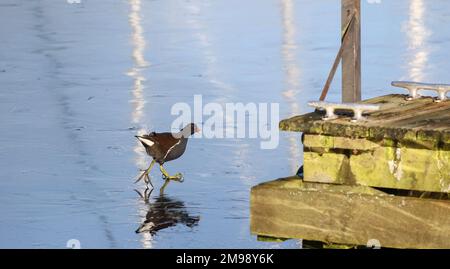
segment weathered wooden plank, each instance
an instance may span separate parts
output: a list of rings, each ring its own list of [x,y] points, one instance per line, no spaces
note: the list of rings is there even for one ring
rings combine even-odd
[[[390,123],[397,125],[402,126],[408,129],[423,130],[433,130],[446,131],[450,130],[450,107],[446,107],[434,110],[429,110],[420,114],[417,114],[413,116],[408,118],[398,119]]]
[[[293,131],[317,134],[355,138],[365,138],[379,140],[386,138],[399,141],[422,144],[422,141],[438,144],[446,144],[450,143],[449,139],[450,133],[450,101],[438,103],[433,102],[432,98],[421,98],[410,101],[405,100],[406,95],[395,94],[378,97],[364,101],[361,103],[381,105],[381,110],[369,113],[368,120],[355,123],[351,122],[351,115],[347,115],[342,118],[326,121],[321,120],[323,113],[315,112],[280,121],[280,129],[288,131]]]
[[[432,107],[436,106],[438,104],[433,102],[432,98],[423,98],[417,99],[413,101],[405,101],[406,95],[386,95],[379,99],[375,101],[372,99],[367,100],[362,103],[382,105],[382,109],[378,111],[371,113],[371,121],[367,124],[377,124],[376,121],[396,120],[400,117],[406,116],[410,116],[415,114],[419,111]]]
[[[401,111],[397,116],[385,119],[383,124],[387,125],[396,126],[401,126],[405,128],[415,128],[427,130],[427,126],[430,121],[441,121],[446,119],[450,119],[449,115],[450,113],[450,107],[445,103],[433,103],[437,105],[414,109],[418,111],[407,111],[409,112]],[[379,121],[381,119],[376,119]]]
[[[418,149],[399,147],[400,148],[388,147],[381,147],[371,152],[363,152],[360,154],[350,155],[348,166],[354,181],[358,184],[369,186],[386,188],[448,193],[450,192],[450,151],[436,151],[424,149]]]
[[[423,148],[415,148],[406,146],[398,142],[384,139],[376,142],[363,139],[352,139],[348,138],[305,134],[304,139],[304,181],[340,184],[356,185],[354,184],[376,187],[446,193],[450,192],[450,151],[433,145],[423,145]],[[433,149],[426,148],[431,146]]]
[[[357,139],[359,138],[352,139],[344,137],[338,137],[318,135],[305,135],[303,143],[305,147],[314,148],[314,147],[336,149],[345,149],[366,150],[370,150],[379,147],[383,141],[377,143],[366,139]]]
[[[348,155],[344,154],[332,153],[321,151],[318,152],[304,151],[304,164],[303,168],[305,181],[310,182],[356,185],[357,184],[351,172]]]
[[[250,225],[252,234],[282,238],[292,238],[344,244],[365,245],[371,238],[379,241],[382,247],[405,248],[450,248],[450,200],[443,200],[425,199],[387,195],[369,187],[311,183],[304,182],[297,178],[288,178],[269,182],[253,187],[251,193]]]

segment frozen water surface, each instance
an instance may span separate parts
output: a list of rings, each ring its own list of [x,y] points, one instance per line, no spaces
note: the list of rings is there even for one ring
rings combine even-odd
[[[340,1],[294,0],[205,1],[159,0],[100,1],[82,0],[80,4],[71,4],[65,0],[2,0],[0,4],[0,127],[0,247],[64,248],[68,239],[78,239],[84,248],[297,248],[302,244],[294,239],[283,243],[258,242],[249,232],[249,191],[252,186],[264,181],[293,174],[302,162],[299,134],[281,133],[279,148],[261,151],[258,139],[191,139],[184,157],[167,164],[168,171],[185,173],[185,183],[170,183],[163,198],[155,190],[147,204],[134,190],[144,191],[142,184],[132,184],[141,169],[150,162],[133,136],[144,130],[168,131],[174,118],[170,113],[172,104],[179,102],[193,103],[193,94],[203,94],[203,102],[280,102],[280,118],[310,111],[306,101],[317,99],[339,45]],[[402,91],[389,86],[390,81],[399,79],[448,83],[450,32],[445,26],[450,24],[450,2],[445,0],[382,1],[379,5],[363,1],[363,98]],[[153,233],[134,233],[146,221],[147,211],[162,228]],[[340,82],[336,79],[327,100],[340,101]],[[157,188],[163,183],[156,168],[151,176]]]

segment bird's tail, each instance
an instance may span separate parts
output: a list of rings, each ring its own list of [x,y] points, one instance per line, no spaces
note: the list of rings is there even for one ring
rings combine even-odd
[[[155,142],[150,139],[149,139],[145,137],[136,135],[135,137],[142,143],[146,145],[151,147],[152,146],[153,146]]]

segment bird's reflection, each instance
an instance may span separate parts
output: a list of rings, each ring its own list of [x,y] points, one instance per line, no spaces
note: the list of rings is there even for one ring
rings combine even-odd
[[[199,216],[190,215],[182,201],[161,194],[152,202],[148,201],[152,190],[147,190],[142,193],[136,190],[136,191],[144,200],[148,207],[148,209],[145,220],[136,231],[136,233],[148,233],[155,235],[158,231],[181,224],[191,228],[197,225],[200,219]]]

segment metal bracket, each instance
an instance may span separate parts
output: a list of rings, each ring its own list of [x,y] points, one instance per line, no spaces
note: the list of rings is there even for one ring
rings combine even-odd
[[[409,91],[409,96],[405,99],[407,100],[411,100],[416,99],[421,97],[422,96],[418,93],[420,89],[421,90],[431,90],[437,92],[438,96],[438,97],[433,100],[436,102],[441,102],[447,100],[447,94],[450,90],[450,85],[448,84],[440,84],[420,83],[416,82],[398,81],[393,81],[391,84],[392,86],[397,87],[403,88]]]
[[[308,105],[315,108],[322,109],[326,111],[326,115],[321,119],[325,120],[329,120],[338,118],[338,116],[334,113],[336,109],[347,110],[351,110],[354,114],[352,121],[353,122],[366,119],[362,116],[364,112],[375,111],[379,110],[381,106],[368,104],[346,103],[332,103],[321,101],[313,101],[308,103]]]

